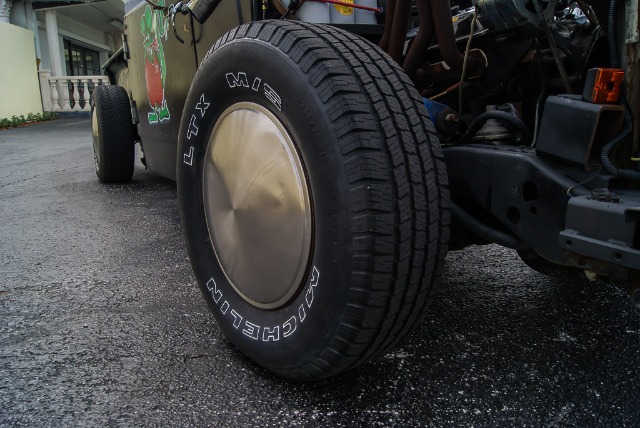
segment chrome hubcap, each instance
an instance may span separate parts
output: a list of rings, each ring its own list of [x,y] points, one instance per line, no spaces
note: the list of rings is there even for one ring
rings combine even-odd
[[[204,168],[204,205],[209,233],[214,250],[227,278],[238,293],[249,303],[262,309],[275,309],[287,303],[299,290],[308,265],[311,252],[312,232],[311,202],[302,164],[291,138],[277,118],[270,112],[258,104],[243,102],[231,106],[220,116],[209,139]]]

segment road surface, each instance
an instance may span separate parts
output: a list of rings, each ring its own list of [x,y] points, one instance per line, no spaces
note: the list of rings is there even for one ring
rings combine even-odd
[[[196,288],[181,236],[175,184],[137,166],[131,185],[101,185],[93,172],[89,119],[77,117],[0,132],[0,426],[275,426],[363,426],[639,426],[640,417],[640,313],[621,290],[606,284],[552,279],[529,270],[513,252],[493,245],[449,253],[442,291],[426,320],[402,345],[385,356],[337,378],[308,385],[293,385],[274,377],[242,356],[226,341]]]

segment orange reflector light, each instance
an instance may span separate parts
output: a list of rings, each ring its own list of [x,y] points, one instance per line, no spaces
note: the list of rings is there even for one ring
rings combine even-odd
[[[588,71],[583,92],[583,97],[585,101],[601,104],[606,103],[616,103],[619,99],[622,83],[624,79],[624,71],[619,69],[592,68]]]

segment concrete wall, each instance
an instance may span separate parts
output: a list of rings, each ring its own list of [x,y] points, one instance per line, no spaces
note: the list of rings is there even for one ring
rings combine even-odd
[[[0,42],[0,101],[0,118],[9,118],[14,115],[26,115],[30,113],[42,113],[39,84],[35,59],[34,35],[32,31],[7,23],[0,23],[0,40],[5,41],[10,39],[11,43]]]
[[[14,1],[11,10],[10,23],[22,28],[28,29],[37,34],[37,20],[35,11],[33,9],[31,0],[23,0],[21,1]],[[34,37],[36,57],[40,59],[40,45],[38,37]]]

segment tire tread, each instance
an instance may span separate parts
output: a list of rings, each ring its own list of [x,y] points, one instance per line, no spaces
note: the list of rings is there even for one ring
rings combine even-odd
[[[135,152],[133,129],[129,100],[128,96],[124,88],[114,85],[105,85],[96,87],[93,94],[97,116],[99,137],[99,152],[100,166],[96,171],[98,178],[105,183],[127,182],[133,176]]]
[[[405,337],[423,317],[438,288],[449,236],[448,182],[443,156],[434,127],[418,93],[397,64],[372,44],[343,30],[300,22],[282,21],[260,21],[247,24],[235,33],[238,37],[252,38],[273,45],[287,55],[308,75],[333,123],[344,162],[351,199],[351,220],[353,224],[353,256],[349,300],[340,323],[328,347],[303,367],[272,370],[286,378],[301,381],[330,376],[351,368],[387,351]],[[234,34],[228,34],[215,48],[234,41]],[[385,139],[375,138],[371,135],[383,135]]]

